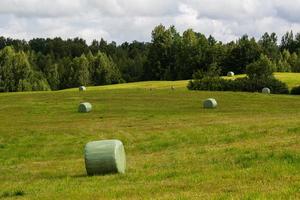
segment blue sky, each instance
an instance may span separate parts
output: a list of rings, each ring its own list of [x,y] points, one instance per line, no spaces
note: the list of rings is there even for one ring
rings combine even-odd
[[[151,30],[158,24],[173,25],[181,32],[189,28],[207,35],[211,34],[219,40],[226,42],[236,39],[246,33],[251,36],[258,38],[265,32],[275,32],[281,37],[286,31],[291,30],[295,32],[300,32],[300,0],[191,0],[0,0],[0,35],[8,37],[30,40],[28,39],[39,37],[53,37],[58,36],[64,38],[82,37],[89,42],[95,39],[105,38],[107,40],[120,42],[136,40],[143,41],[151,41]]]

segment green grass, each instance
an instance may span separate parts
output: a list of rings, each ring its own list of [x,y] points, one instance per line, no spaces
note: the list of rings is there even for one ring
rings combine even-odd
[[[290,89],[297,86],[300,86],[300,73],[274,73],[274,76],[278,79],[286,83]],[[246,76],[244,75],[237,75],[234,77],[223,77],[227,79],[242,78]]]
[[[287,85],[291,88],[296,86],[300,86],[300,73],[275,73],[275,77],[286,83],[287,83]]]
[[[185,81],[178,82],[147,82],[89,88],[86,92],[79,92],[75,89],[53,92],[18,93],[0,94],[0,198],[35,199],[300,199],[300,97],[288,95],[265,95],[256,93],[206,92],[187,91]],[[125,145],[128,166],[126,174],[88,177],[85,171],[83,155],[83,147],[87,142],[102,139],[121,139]],[[216,110],[202,110],[202,100],[212,96],[218,100],[219,106]],[[90,113],[83,114],[77,112],[77,107],[82,100],[92,102],[94,110]],[[290,86],[300,84],[300,79],[293,79],[293,75],[278,74],[281,78],[286,80]],[[171,84],[175,86],[174,92],[170,88]]]

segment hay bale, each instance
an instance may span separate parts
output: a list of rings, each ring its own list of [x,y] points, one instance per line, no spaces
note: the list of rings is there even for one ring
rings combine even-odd
[[[235,74],[233,74],[235,73],[231,71],[227,73],[227,76],[230,77],[234,77]]]
[[[86,102],[82,103],[81,102],[78,108],[78,112],[82,113],[86,113],[91,112],[92,108],[92,105],[90,103]]]
[[[80,86],[79,89],[79,91],[86,91],[86,87],[84,86]]]
[[[117,140],[104,140],[102,141],[95,141],[87,143],[85,147],[85,162],[86,170],[88,175],[99,175],[115,173],[125,173],[126,165],[126,159],[124,147],[121,141]]]
[[[272,91],[268,88],[266,87],[262,89],[262,93],[265,94],[270,94],[271,92]]]
[[[203,107],[209,109],[216,108],[217,106],[218,105],[216,100],[212,98],[208,98],[210,99],[206,99],[203,103]]]

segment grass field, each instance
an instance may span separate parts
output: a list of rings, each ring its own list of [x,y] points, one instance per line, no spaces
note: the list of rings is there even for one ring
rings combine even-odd
[[[80,93],[75,89],[53,92],[20,93],[0,94],[0,198],[37,199],[300,199],[300,96],[282,95],[265,95],[256,93],[206,92],[187,91],[185,81],[178,82],[147,82],[88,88],[88,91]],[[123,140],[126,149],[128,169],[126,175],[86,176],[83,155],[83,147],[89,141],[113,138]],[[300,74],[277,74],[275,75],[292,86],[300,84]],[[216,110],[202,110],[202,100],[212,96],[218,100],[219,106]],[[94,107],[93,112],[86,114],[77,113],[77,105],[83,101],[90,101]],[[174,92],[170,88],[171,84],[175,86]]]
[[[275,77],[280,80],[286,83],[291,90],[292,87],[299,86],[300,86],[300,73],[274,73]],[[246,76],[244,75],[238,75],[232,78],[230,77],[225,77],[226,79],[241,78]]]

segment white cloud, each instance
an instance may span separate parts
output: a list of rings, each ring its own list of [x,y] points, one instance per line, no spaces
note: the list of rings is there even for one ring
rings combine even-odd
[[[38,17],[53,17],[72,16],[82,11],[82,6],[84,5],[84,1],[80,0],[70,0],[72,1],[66,0],[1,0],[0,3],[0,13],[5,14],[12,14],[19,17],[33,18]]]
[[[125,17],[146,16],[152,16],[154,17],[159,16],[172,15],[176,15],[177,11],[177,5],[179,1],[169,0],[160,1],[146,0],[100,0],[102,1],[96,0],[90,0],[88,5],[95,11],[96,10],[100,13],[107,16],[116,17],[122,17],[127,16]]]
[[[102,38],[119,42],[136,40],[145,41],[149,41],[153,27],[161,23],[167,26],[174,24],[177,28],[181,32],[188,28],[192,28],[207,35],[211,34],[221,41],[230,41],[235,39],[246,33],[257,38],[258,38],[265,32],[275,32],[280,36],[289,30],[300,31],[300,0],[214,0],[105,0],[0,0],[0,34],[9,37],[29,39],[36,37],[82,37],[88,41]]]
[[[299,16],[300,8],[300,1],[298,0],[288,0],[282,1],[276,0],[276,2],[275,6],[278,13],[278,16],[292,22],[296,23],[300,23],[300,14]]]

